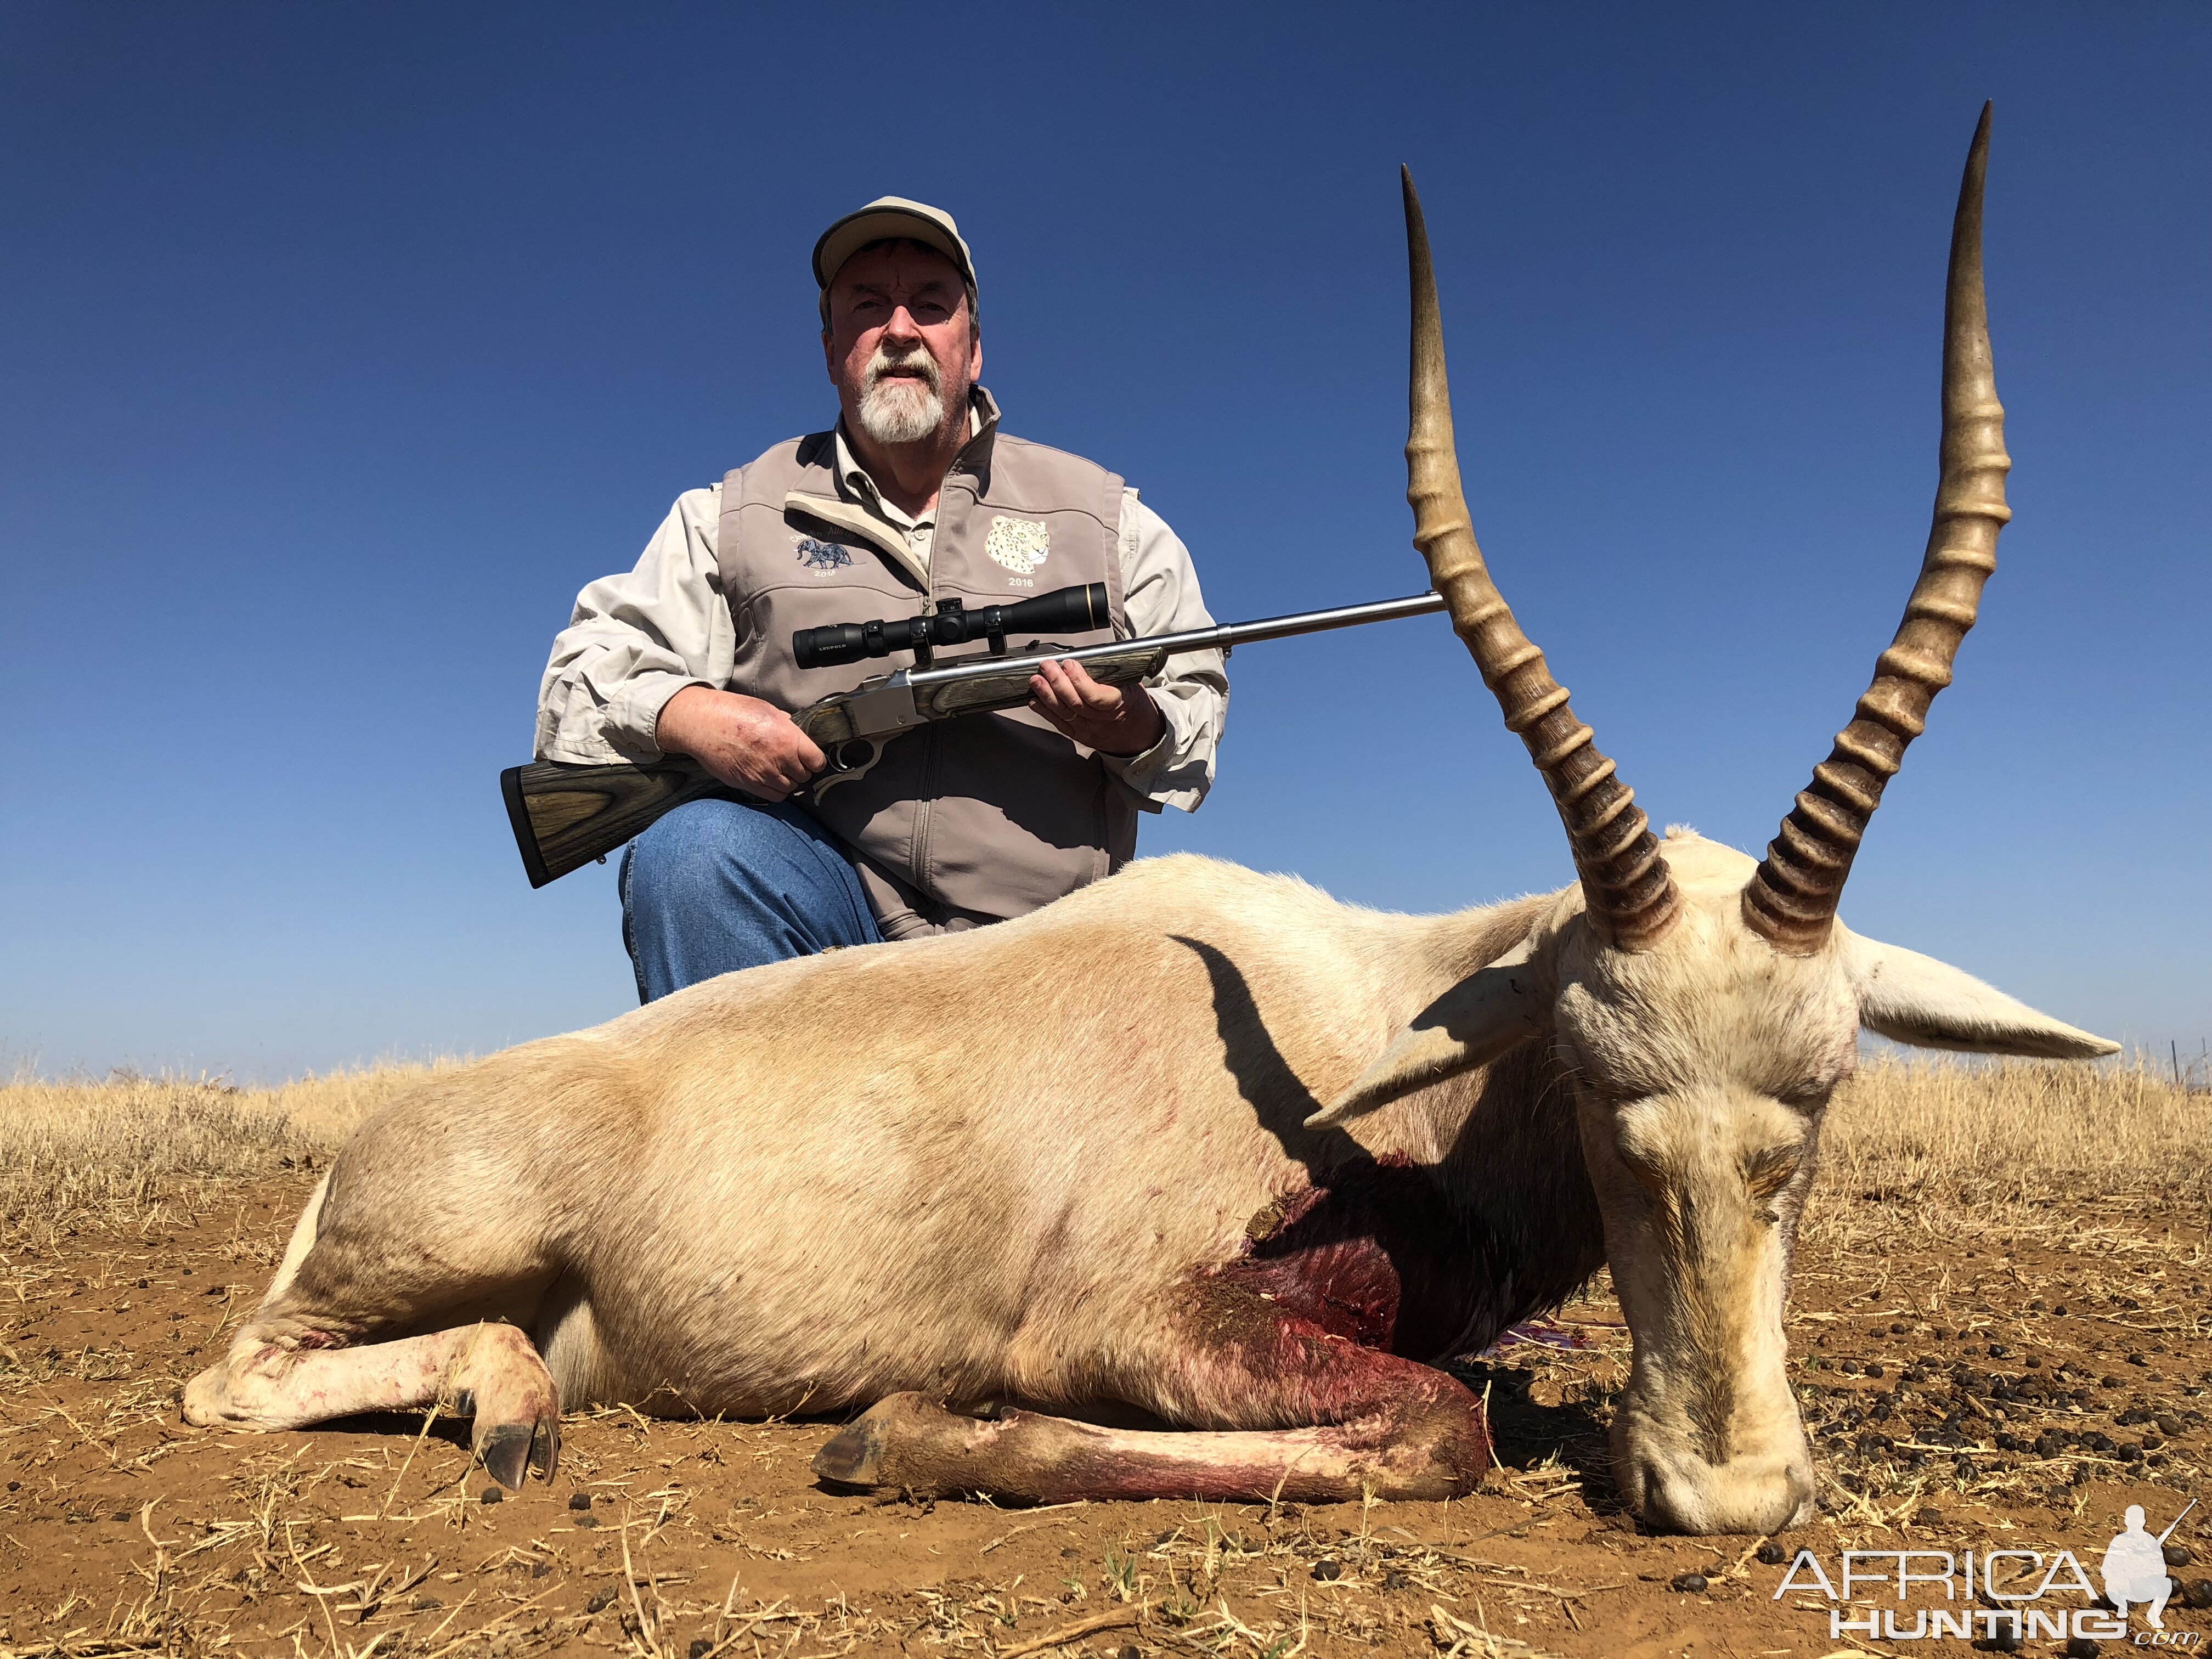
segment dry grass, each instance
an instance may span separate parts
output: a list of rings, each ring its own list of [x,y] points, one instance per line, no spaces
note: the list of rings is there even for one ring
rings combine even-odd
[[[1990,1225],[2069,1224],[2067,1218],[2121,1200],[2134,1207],[2203,1212],[2212,1195],[2212,1095],[2185,1092],[2140,1058],[2130,1066],[2011,1060],[1990,1062],[1887,1055],[1863,1068],[1832,1103],[1824,1133],[1820,1182],[1806,1222],[1805,1237],[1816,1241],[1862,1218],[1893,1228],[1894,1215],[1873,1220],[1870,1210],[1898,1201],[1952,1233]]]
[[[9,1231],[32,1231],[64,1216],[132,1221],[164,1200],[197,1196],[211,1183],[258,1176],[331,1156],[372,1111],[435,1068],[393,1065],[306,1078],[271,1089],[243,1090],[222,1082],[118,1075],[100,1082],[49,1082],[21,1079],[0,1085],[0,1223]]]

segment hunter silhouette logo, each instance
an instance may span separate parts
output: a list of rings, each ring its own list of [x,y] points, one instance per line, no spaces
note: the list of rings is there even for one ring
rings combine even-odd
[[[2102,1574],[2106,1596],[2120,1619],[2125,1620],[2130,1603],[2143,1603],[2146,1620],[2154,1630],[2164,1630],[2163,1613],[2172,1588],[2164,1555],[2164,1544],[2197,1502],[2193,1498],[2172,1523],[2155,1537],[2144,1530],[2145,1511],[2141,1505],[2130,1505],[2124,1513],[2125,1529],[2112,1538],[2103,1558]]]

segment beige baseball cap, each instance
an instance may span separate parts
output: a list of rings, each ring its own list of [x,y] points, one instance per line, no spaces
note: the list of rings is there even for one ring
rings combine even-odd
[[[972,256],[952,216],[940,209],[906,198],[886,196],[838,219],[819,237],[812,253],[812,267],[821,294],[821,308],[827,321],[827,290],[836,272],[859,249],[872,242],[897,238],[909,239],[941,252],[955,264],[970,289],[977,285]]]

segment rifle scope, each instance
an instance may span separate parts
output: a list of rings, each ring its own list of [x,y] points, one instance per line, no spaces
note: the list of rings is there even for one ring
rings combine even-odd
[[[1095,583],[1061,589],[1012,605],[969,609],[959,598],[940,599],[934,615],[796,629],[792,637],[794,659],[801,669],[848,664],[901,650],[914,651],[916,667],[930,667],[933,648],[988,638],[993,655],[1005,653],[1006,632],[1027,629],[1091,631],[1111,627],[1106,586]]]

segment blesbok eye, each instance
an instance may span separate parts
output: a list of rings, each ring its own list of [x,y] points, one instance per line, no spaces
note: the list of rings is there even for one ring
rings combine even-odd
[[[1788,1185],[1798,1171],[1802,1159],[1796,1149],[1773,1146],[1749,1155],[1743,1163],[1743,1176],[1753,1199],[1764,1205],[1769,1202]]]
[[[1798,1084],[1778,1091],[1775,1097],[1784,1104],[1799,1112],[1814,1112],[1824,1107],[1836,1085],[1836,1080],[1825,1079]]]

